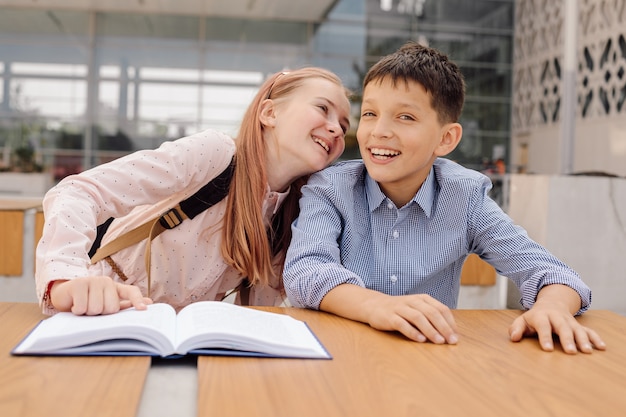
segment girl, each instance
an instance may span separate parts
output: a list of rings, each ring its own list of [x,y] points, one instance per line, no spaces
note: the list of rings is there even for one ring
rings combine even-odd
[[[262,85],[245,114],[236,140],[216,131],[210,130],[162,144],[157,150],[142,150],[64,179],[45,195],[43,205],[46,220],[42,237],[36,251],[36,278],[37,294],[44,313],[70,311],[78,315],[110,314],[131,306],[140,309],[153,302],[166,302],[179,309],[195,301],[220,299],[243,282],[250,282],[249,305],[277,305],[283,301],[282,269],[285,252],[291,237],[290,225],[297,215],[300,189],[310,174],[327,166],[341,155],[345,147],[344,136],[349,127],[350,104],[347,91],[337,76],[323,69],[311,67],[275,74]],[[96,227],[111,217],[115,218],[102,239],[102,246],[150,219],[157,217],[196,192],[228,167],[233,160],[234,168],[227,196],[208,209],[157,236],[150,244],[148,239],[113,253],[110,257],[91,263],[89,251],[96,237]]]

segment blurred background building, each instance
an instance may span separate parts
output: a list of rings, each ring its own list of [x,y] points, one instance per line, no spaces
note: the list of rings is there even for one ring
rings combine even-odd
[[[45,170],[56,180],[135,150],[156,147],[162,142],[211,127],[235,134],[243,111],[265,77],[272,72],[308,65],[324,66],[337,73],[348,87],[358,93],[363,75],[370,65],[411,38],[447,52],[461,67],[468,84],[467,102],[461,120],[465,127],[464,139],[451,158],[479,170],[493,160],[507,160],[510,134],[514,0],[250,0],[109,0],[100,2],[81,0],[0,0],[0,151],[0,170]],[[344,158],[358,156],[352,132]],[[356,128],[359,107],[357,98],[354,110]]]

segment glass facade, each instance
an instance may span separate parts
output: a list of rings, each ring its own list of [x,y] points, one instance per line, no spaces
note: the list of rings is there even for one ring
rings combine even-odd
[[[446,52],[460,65],[468,84],[467,102],[461,120],[465,127],[464,139],[452,158],[479,170],[484,160],[506,155],[510,126],[510,115],[513,1],[409,0],[338,0],[322,21],[258,20],[163,14],[141,14],[2,7],[0,15],[0,130],[1,170],[13,169],[19,150],[30,151],[32,168],[50,171],[56,180],[135,150],[155,147],[164,141],[210,127],[236,135],[239,121],[249,101],[267,75],[276,71],[308,65],[323,66],[336,72],[350,89],[358,93],[365,70],[381,56],[394,50],[408,39],[420,40]],[[359,157],[352,133],[344,157]],[[354,116],[358,118],[358,102],[354,103]]]

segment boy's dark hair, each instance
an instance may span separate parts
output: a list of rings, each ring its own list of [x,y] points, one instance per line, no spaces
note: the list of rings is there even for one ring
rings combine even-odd
[[[463,107],[465,94],[465,85],[463,76],[457,65],[448,59],[446,55],[435,49],[421,45],[417,42],[409,41],[395,52],[382,58],[368,70],[363,83],[363,90],[372,81],[380,82],[389,77],[394,85],[401,81],[407,82],[412,81],[420,83],[432,96],[431,104],[437,113],[441,123],[458,122]]]

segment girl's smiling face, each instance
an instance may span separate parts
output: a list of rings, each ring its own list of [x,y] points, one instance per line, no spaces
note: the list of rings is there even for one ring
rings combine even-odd
[[[349,127],[350,104],[343,87],[326,79],[320,77],[308,79],[284,98],[276,100],[267,100],[264,105],[262,118],[268,143],[268,179],[273,190],[279,190],[283,187],[279,183],[288,184],[294,179],[320,170],[328,166],[342,154],[345,148],[345,134]]]
[[[360,120],[357,133],[360,152],[370,176],[379,183],[382,190],[399,208],[412,199],[428,175],[435,159],[451,152],[457,145],[462,133],[461,126],[457,123],[442,123],[431,104],[432,96],[422,85],[414,81],[399,81],[395,83],[389,78],[384,78],[369,83],[364,89]]]

